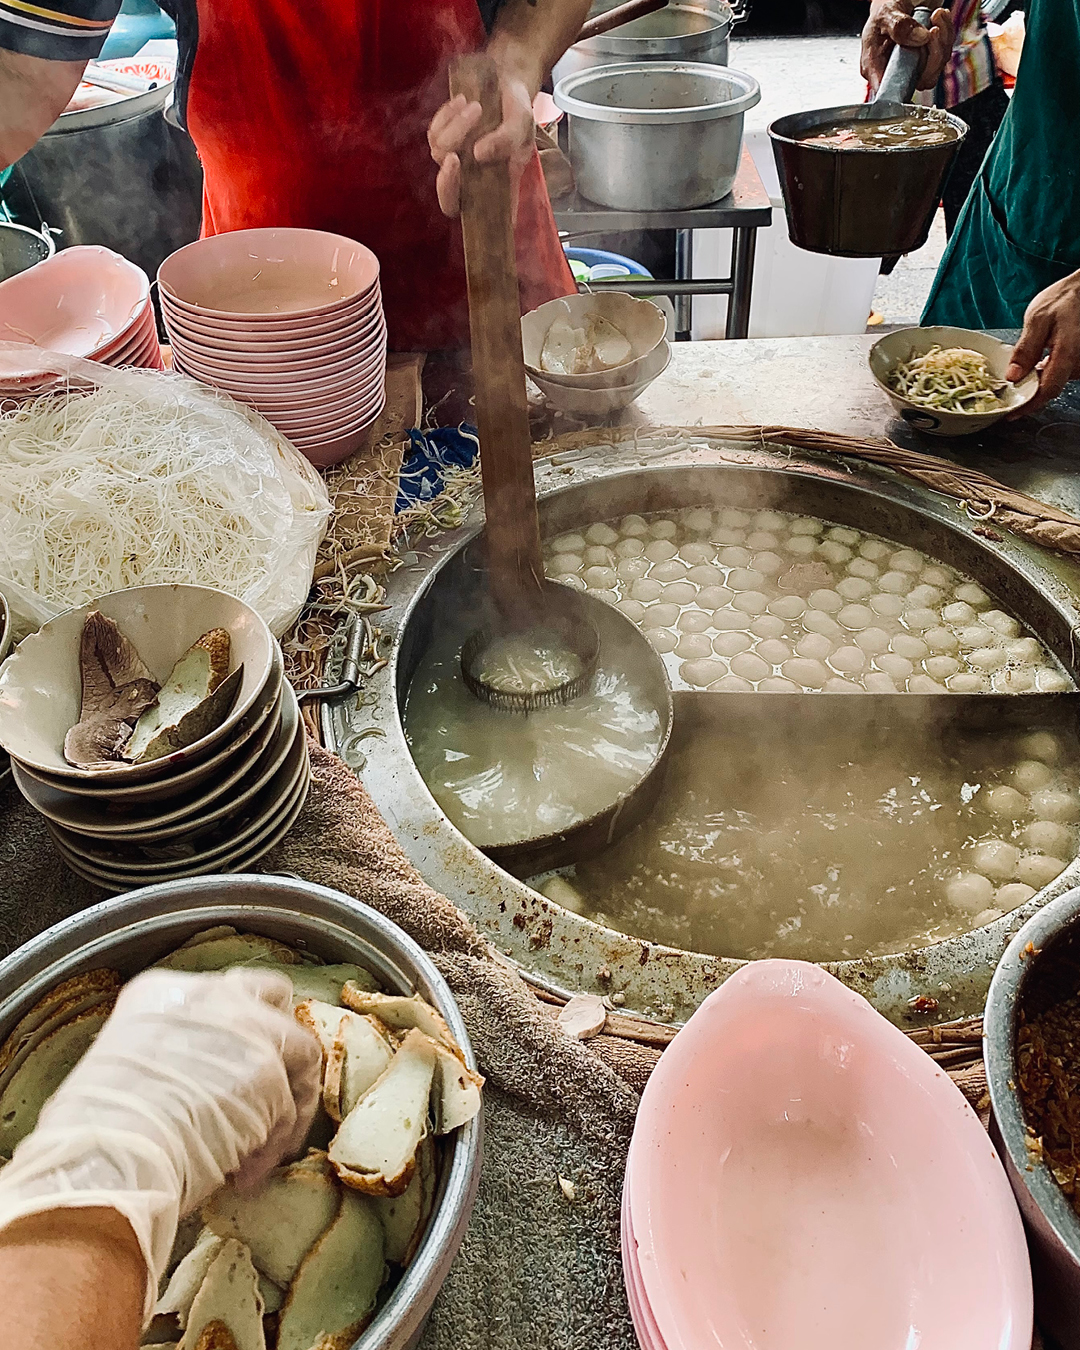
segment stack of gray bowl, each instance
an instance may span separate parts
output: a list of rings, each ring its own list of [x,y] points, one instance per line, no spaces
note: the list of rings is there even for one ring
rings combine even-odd
[[[310,782],[306,737],[295,694],[284,677],[280,646],[256,611],[233,597],[205,587],[163,585],[122,590],[58,616],[19,644],[0,670],[0,744],[10,755],[18,789],[42,815],[57,848],[72,872],[113,893],[188,876],[244,870],[280,840],[300,813]],[[238,694],[225,721],[192,744],[150,762],[85,769],[68,764],[63,753],[64,737],[80,714],[79,646],[85,615],[93,608],[116,621],[160,684],[181,654],[207,630],[220,627],[231,633],[231,670],[244,666]]]

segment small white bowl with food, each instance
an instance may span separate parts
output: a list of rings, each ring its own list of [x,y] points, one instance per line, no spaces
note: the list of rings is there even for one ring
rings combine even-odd
[[[257,701],[274,669],[277,644],[265,623],[246,603],[212,588],[178,584],[142,587],[116,592],[57,616],[21,643],[0,669],[0,743],[17,761],[49,776],[49,781],[90,780],[100,786],[164,777],[203,758],[227,740]]]
[[[573,295],[550,301],[522,317],[521,324],[523,352],[527,373],[539,384],[541,380],[576,390],[625,388],[638,382],[647,363],[667,337],[667,318],[659,305],[615,290]]]
[[[868,359],[871,373],[903,420],[917,430],[939,436],[960,436],[983,430],[1030,402],[1038,388],[1038,376],[1033,372],[1015,385],[1004,380],[1014,350],[1010,345],[979,331],[947,326],[934,326],[899,330],[880,339],[871,348]]]
[[[581,416],[605,416],[628,406],[666,370],[671,358],[671,346],[665,339],[637,364],[637,374],[633,383],[597,388],[568,387],[565,383],[556,383],[546,376],[530,374],[530,377],[553,407],[562,411]]]

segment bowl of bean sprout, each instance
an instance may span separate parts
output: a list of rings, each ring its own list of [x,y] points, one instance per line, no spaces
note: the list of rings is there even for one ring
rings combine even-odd
[[[1015,385],[1004,379],[1012,354],[1011,345],[980,331],[944,326],[903,329],[881,338],[869,351],[869,369],[901,418],[917,430],[940,436],[960,436],[983,430],[1028,403],[1038,389],[1038,376],[1033,372]]]

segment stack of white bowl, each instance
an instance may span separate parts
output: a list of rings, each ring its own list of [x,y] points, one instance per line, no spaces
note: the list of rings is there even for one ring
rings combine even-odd
[[[386,333],[376,256],[365,246],[340,235],[295,228],[236,231],[203,239],[178,250],[161,265],[158,276],[163,317],[173,349],[173,369],[218,388],[255,408],[317,466],[343,460],[361,445],[365,429],[380,415],[385,399]]]
[[[559,298],[548,302],[522,317],[521,326],[524,360],[527,374],[554,408],[581,416],[604,416],[628,406],[666,369],[671,357],[667,317],[658,304],[620,292],[607,290]],[[575,327],[584,327],[592,314],[608,320],[630,342],[631,354],[624,363],[588,374],[561,374],[545,371],[540,360],[551,325],[558,319],[566,319]]]
[[[116,892],[202,873],[244,871],[283,837],[303,807],[310,781],[306,738],[294,691],[285,679],[280,647],[261,618],[243,602],[213,589],[181,584],[126,589],[56,617],[20,644],[0,668],[0,745],[10,753],[15,780],[24,796],[43,815],[55,845],[72,871],[107,891]],[[92,608],[113,619],[160,683],[178,659],[206,630],[221,627],[231,634],[231,668],[244,667],[236,701],[222,724],[190,746],[148,763],[84,769],[69,764],[62,753],[66,732],[80,717],[79,648],[84,619]]]
[[[149,279],[142,270],[118,254],[102,246],[74,246],[0,283],[0,340],[84,358],[112,366],[133,366],[161,370],[163,365],[151,300]],[[33,350],[28,350],[25,370],[10,356],[0,372],[0,397],[20,397],[42,382],[40,363]]]

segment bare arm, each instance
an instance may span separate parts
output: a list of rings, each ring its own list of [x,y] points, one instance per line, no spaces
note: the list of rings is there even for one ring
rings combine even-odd
[[[1037,411],[1063,391],[1067,381],[1080,378],[1080,270],[1049,286],[1034,297],[1026,310],[1022,334],[1014,350],[1006,378],[1014,383],[1039,366],[1039,388],[1033,400],[1022,409],[1022,416]],[[1048,354],[1043,361],[1044,348]]]
[[[917,88],[924,90],[934,88],[949,60],[955,38],[954,24],[948,8],[936,8],[932,14],[929,28],[924,28],[915,22],[912,16],[915,6],[914,0],[871,0],[869,18],[863,30],[861,42],[861,72],[875,91],[880,83],[894,45],[918,49],[925,53]]]
[[[54,61],[0,49],[0,168],[5,168],[23,156],[48,129],[63,111],[79,84],[86,61]]]
[[[531,5],[527,0],[510,0],[500,11],[487,50],[499,69],[503,101],[503,125],[477,141],[473,152],[479,163],[508,159],[515,184],[532,154],[534,138],[532,103],[549,71],[574,40],[590,9],[590,0],[549,0]],[[467,135],[480,120],[480,105],[459,96],[445,103],[432,120],[428,135],[432,156],[440,166],[437,183],[440,205],[446,214],[455,215],[459,208],[459,150]]]
[[[0,1294],[3,1300],[3,1344],[10,1350],[135,1350],[140,1340],[146,1267],[137,1239],[128,1222],[115,1210],[103,1208],[53,1210],[18,1221],[0,1232]]]

